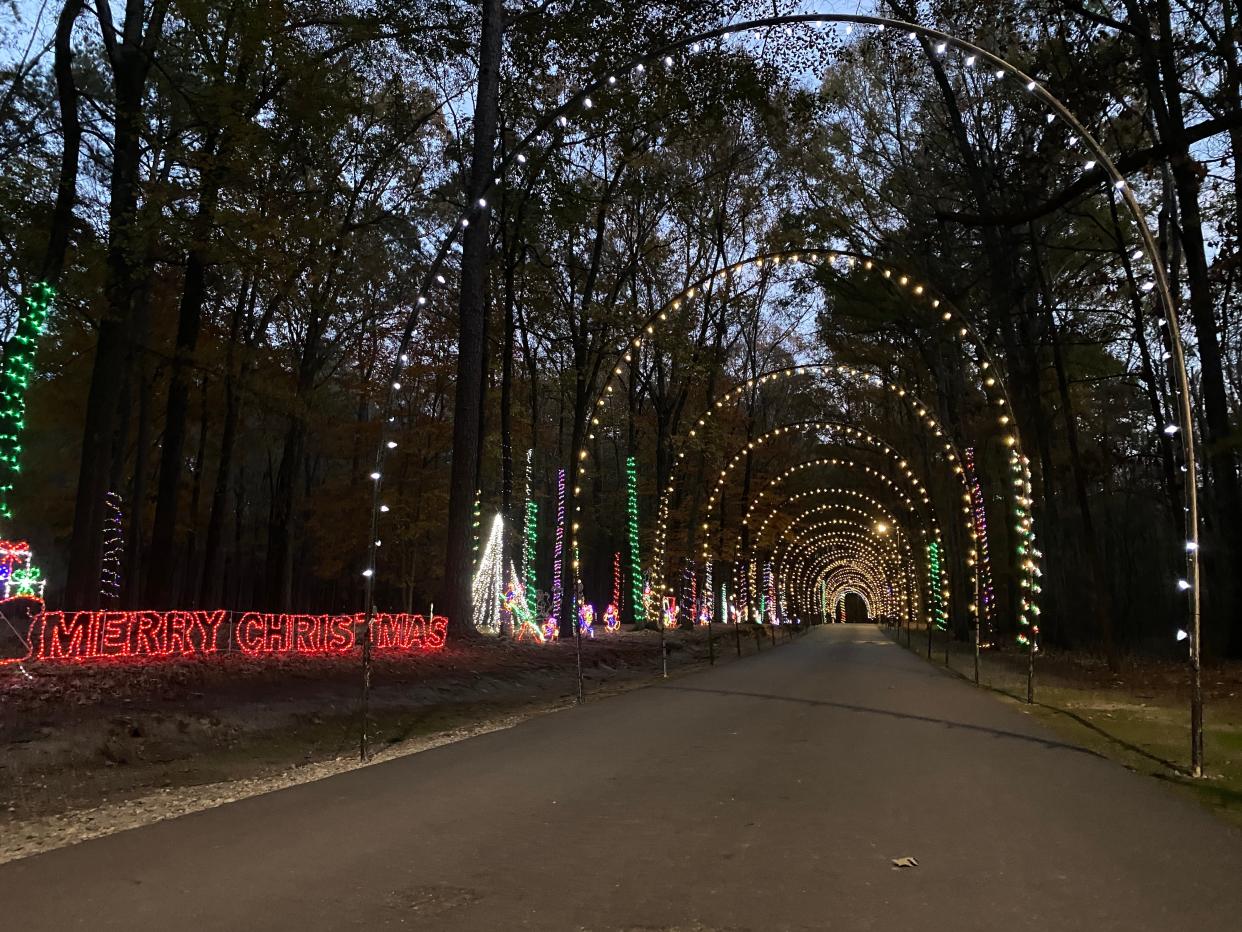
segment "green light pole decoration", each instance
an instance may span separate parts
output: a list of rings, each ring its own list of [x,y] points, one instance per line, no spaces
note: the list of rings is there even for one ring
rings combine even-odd
[[[11,496],[20,467],[21,451],[21,434],[25,426],[26,396],[34,370],[34,358],[39,337],[45,332],[48,314],[55,297],[55,289],[41,281],[23,298],[27,312],[21,315],[16,331],[6,347],[3,363],[0,367],[0,518],[12,519]]]
[[[927,546],[927,550],[931,593],[932,597],[932,613],[931,622],[940,630],[945,630],[947,626],[947,611],[944,604],[944,594],[942,590],[942,579],[940,545],[938,541],[932,541]]]
[[[642,576],[639,541],[639,528],[636,463],[634,456],[628,456],[626,462],[628,533],[629,537],[631,570],[631,583],[632,603],[635,625],[639,628],[645,627],[646,613],[642,589]]]

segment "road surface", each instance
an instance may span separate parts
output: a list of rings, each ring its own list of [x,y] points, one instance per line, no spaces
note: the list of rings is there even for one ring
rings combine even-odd
[[[1155,782],[1062,742],[1018,709],[939,671],[869,626],[833,626],[753,658],[537,719],[468,741],[0,866],[0,916],[5,930],[340,930],[357,929],[512,930],[993,930],[1242,930],[1242,835]],[[891,860],[916,857],[918,867],[896,870]]]

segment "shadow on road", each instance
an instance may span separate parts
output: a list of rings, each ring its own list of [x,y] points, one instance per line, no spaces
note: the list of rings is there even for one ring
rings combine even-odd
[[[653,688],[786,702],[825,707],[940,725],[1036,744],[1051,749],[1062,749],[1105,760],[1104,756],[1092,750],[1075,745],[1037,736],[928,716],[833,701],[722,689],[716,689],[672,684],[658,685]]]
[[[1177,777],[1189,778],[1192,782],[1186,785],[1197,786],[1188,768],[1145,749],[1112,733],[1085,717],[1067,709],[1037,701],[1030,704],[1052,713],[1065,717],[1128,751],[1169,769],[1175,776],[1156,774],[1160,777],[1175,783],[1183,783]],[[972,684],[998,695],[1004,696],[1020,703],[1027,704],[1025,696],[1007,689],[985,683]],[[972,683],[971,677],[951,667],[938,667],[937,668],[968,683]]]

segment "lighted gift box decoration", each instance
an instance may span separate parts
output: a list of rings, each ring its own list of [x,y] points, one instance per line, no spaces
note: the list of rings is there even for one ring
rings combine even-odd
[[[4,584],[4,599],[23,597],[42,599],[45,585],[40,570],[31,563],[32,556],[29,543],[25,541],[0,541],[0,579]]]

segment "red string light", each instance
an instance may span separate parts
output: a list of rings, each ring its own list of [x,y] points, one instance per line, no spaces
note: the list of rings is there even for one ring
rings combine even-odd
[[[114,660],[160,660],[210,656],[235,647],[244,654],[258,657],[278,655],[316,656],[349,654],[359,645],[358,633],[366,623],[366,614],[341,615],[245,612],[232,624],[228,610],[206,611],[116,611],[40,612],[31,619],[28,642],[29,650],[25,657],[0,659],[0,664],[28,661],[63,662],[90,662]],[[399,653],[439,651],[446,642],[447,622],[446,617],[381,613],[373,616],[371,624],[372,643],[376,650]]]

